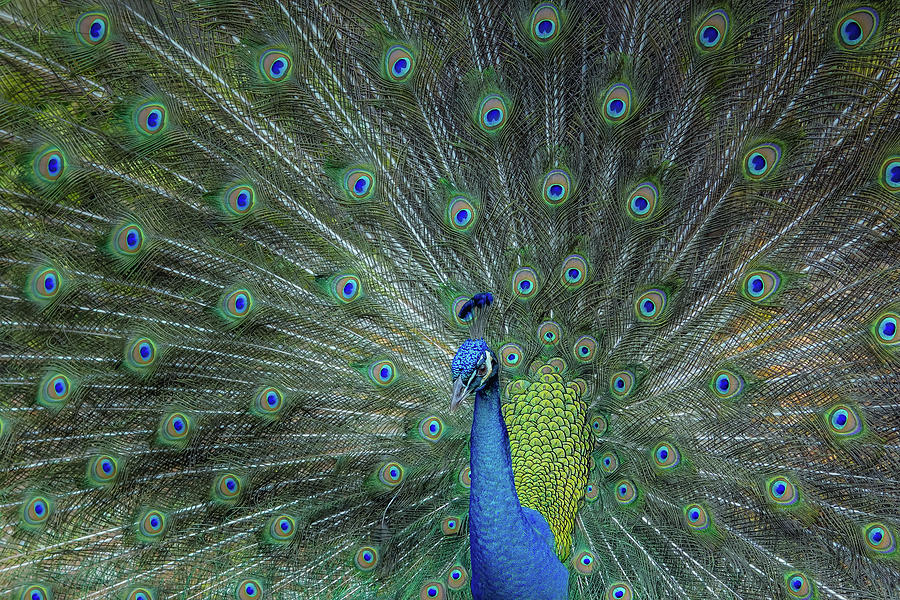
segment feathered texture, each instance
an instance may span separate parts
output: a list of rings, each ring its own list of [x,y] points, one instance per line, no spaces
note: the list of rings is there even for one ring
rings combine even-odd
[[[556,356],[561,388],[582,387],[587,425],[561,430],[563,450],[586,442],[592,453],[584,489],[559,488],[577,512],[566,557],[572,598],[762,598],[879,599],[900,597],[900,378],[900,122],[900,20],[892,3],[784,2],[685,3],[673,0],[563,3],[411,1],[19,2],[0,6],[0,223],[0,457],[0,593],[25,598],[467,598],[470,407],[449,414],[450,359],[468,331],[457,311],[478,291],[497,298],[483,335],[504,366],[501,385],[528,389],[535,369]],[[522,500],[543,492],[517,472]],[[513,440],[528,433],[525,417],[508,421]]]

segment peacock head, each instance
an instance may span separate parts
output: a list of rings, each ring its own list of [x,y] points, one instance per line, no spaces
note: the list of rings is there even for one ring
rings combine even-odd
[[[450,407],[451,413],[469,395],[484,388],[498,376],[498,361],[496,356],[483,339],[468,339],[462,344],[453,358],[451,368],[453,380],[453,389]]]

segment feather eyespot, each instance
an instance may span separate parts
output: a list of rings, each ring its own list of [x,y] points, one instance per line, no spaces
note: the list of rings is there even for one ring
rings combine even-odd
[[[560,30],[560,16],[558,8],[552,3],[546,2],[540,4],[533,10],[531,18],[531,32],[534,38],[538,43],[547,44],[553,41],[558,37]]]
[[[513,293],[520,299],[527,299],[536,295],[538,288],[536,271],[529,267],[522,267],[513,273],[512,284]]]
[[[571,188],[571,177],[565,170],[557,169],[549,172],[544,179],[542,187],[543,200],[548,204],[554,206],[561,204],[567,200],[570,194]]]
[[[840,46],[848,50],[855,50],[860,48],[876,33],[879,23],[879,14],[871,8],[859,8],[843,17],[838,23],[836,29],[836,37]]]
[[[633,503],[637,498],[637,490],[633,482],[623,479],[616,484],[615,491],[615,497],[617,502],[622,505],[628,505]]]
[[[662,316],[666,306],[667,300],[667,296],[665,292],[659,289],[652,289],[643,293],[635,302],[635,312],[638,318],[644,321],[656,321]]]
[[[384,67],[388,77],[391,81],[398,82],[404,82],[412,75],[415,61],[409,48],[401,45],[393,45],[386,53],[384,61]]]
[[[363,546],[357,550],[354,559],[354,563],[359,570],[366,572],[371,571],[377,566],[379,559],[378,552],[374,547],[368,546]]]
[[[52,505],[49,499],[45,496],[38,495],[30,498],[22,505],[22,519],[21,523],[25,528],[32,529],[37,529],[44,526],[52,513]]]
[[[33,272],[30,277],[30,282],[28,287],[29,295],[34,301],[45,304],[54,299],[59,293],[62,287],[63,283],[62,279],[58,270],[54,268],[40,268]]]
[[[599,497],[600,488],[595,484],[588,484],[585,488],[585,499],[589,502],[595,502]]]
[[[477,216],[477,210],[472,202],[464,196],[460,195],[452,198],[449,203],[447,216],[451,227],[456,231],[465,232],[469,231],[475,223]]]
[[[109,28],[109,18],[105,13],[99,12],[88,12],[80,16],[76,21],[75,31],[77,39],[83,44],[89,46],[96,46],[101,44],[108,38]]]
[[[617,455],[613,452],[606,452],[601,457],[601,470],[608,474],[611,474],[618,470],[619,465],[619,461]]]
[[[540,342],[547,346],[554,346],[559,343],[562,335],[562,331],[560,325],[554,321],[545,321],[539,325],[537,334]]]
[[[420,600],[445,600],[446,594],[443,584],[439,582],[429,581],[423,584],[420,589]]]
[[[485,131],[493,133],[499,131],[505,125],[508,116],[508,112],[506,100],[498,94],[491,94],[482,99],[479,106],[478,117],[477,121],[480,127]]]
[[[399,463],[391,461],[381,466],[378,473],[379,480],[386,485],[394,488],[402,482],[405,474],[405,470]]]
[[[296,531],[296,521],[291,515],[282,514],[274,517],[270,520],[268,530],[270,542],[279,543],[284,543],[289,542],[294,538]]]
[[[38,178],[45,182],[52,182],[58,180],[64,173],[67,165],[65,157],[60,149],[56,147],[51,147],[41,152],[34,158],[33,169]]]
[[[390,360],[385,359],[376,362],[371,365],[368,370],[370,379],[380,386],[387,386],[393,383],[397,377],[397,371],[394,363]]]
[[[708,51],[715,50],[721,47],[725,42],[729,28],[730,20],[728,15],[724,10],[718,9],[711,12],[705,16],[697,28],[695,38],[695,42],[700,49],[704,51]]]
[[[610,390],[616,397],[626,397],[631,391],[635,381],[635,375],[630,371],[626,370],[614,374],[610,379]]]
[[[458,480],[460,484],[466,489],[470,489],[471,485],[471,470],[469,465],[467,465],[461,469],[458,476]]]
[[[893,533],[882,523],[875,522],[867,525],[863,530],[865,541],[869,549],[879,554],[888,554],[893,553],[896,549],[896,543]]]
[[[375,189],[375,176],[373,172],[367,169],[359,168],[355,168],[348,171],[344,176],[344,187],[351,199],[356,200],[366,200],[373,196]]]
[[[18,600],[51,600],[51,595],[49,590],[47,587],[40,585],[33,584],[26,586]]]
[[[892,312],[888,312],[878,317],[873,327],[873,331],[876,341],[881,344],[891,346],[900,344],[900,327],[897,326],[900,321],[900,315]]]
[[[156,600],[156,596],[155,591],[142,587],[137,587],[129,590],[126,600]]]
[[[605,600],[632,600],[633,596],[633,591],[631,587],[628,583],[621,582],[617,583],[613,583],[608,589],[605,595]]]
[[[138,526],[139,537],[144,541],[152,541],[160,538],[164,533],[168,525],[168,520],[166,515],[160,511],[155,509],[150,509],[145,512],[139,521]]]
[[[886,189],[891,192],[900,192],[900,156],[892,156],[883,162],[880,171],[880,184]]]
[[[861,433],[863,429],[863,423],[861,418],[857,412],[850,406],[843,404],[838,404],[826,412],[825,418],[830,431],[834,434],[840,437],[850,437]]]
[[[286,52],[276,49],[271,49],[264,52],[259,59],[259,68],[261,73],[269,82],[276,83],[282,82],[287,78],[291,71],[292,67],[292,62],[291,58]]]
[[[463,589],[468,580],[468,575],[466,569],[461,565],[456,565],[449,570],[447,577],[447,585],[452,590],[456,590]]]
[[[595,357],[598,344],[595,338],[586,335],[579,338],[576,342],[573,348],[573,353],[576,359],[585,363],[592,361]]]
[[[116,252],[125,256],[132,256],[138,254],[143,247],[145,235],[142,228],[135,223],[129,223],[119,228],[113,235],[113,247]]]
[[[788,593],[793,598],[797,598],[801,600],[811,600],[813,597],[813,587],[808,578],[804,573],[798,572],[792,572],[785,575],[785,581]]]
[[[118,475],[119,471],[119,465],[118,461],[115,457],[108,455],[101,455],[93,458],[88,464],[87,473],[89,482],[94,486],[105,486],[114,482]]]
[[[190,418],[183,413],[177,411],[168,414],[162,419],[159,430],[161,440],[165,443],[180,443],[187,439],[191,432],[192,424]]]
[[[765,143],[754,147],[744,155],[743,166],[746,177],[752,180],[761,180],[769,176],[774,170],[780,161],[782,151],[779,145],[772,143]]]
[[[444,535],[449,536],[457,535],[460,531],[460,518],[453,516],[447,517],[442,520],[441,528]]]
[[[744,385],[743,379],[735,373],[729,370],[721,369],[714,374],[711,383],[711,388],[716,397],[723,399],[730,399],[735,397],[742,392]]]
[[[241,288],[233,291],[224,295],[221,301],[221,306],[222,314],[226,316],[229,320],[236,321],[244,318],[249,314],[253,305],[253,298],[250,292],[246,289]]]
[[[711,523],[711,520],[708,512],[702,505],[694,503],[696,504],[690,504],[684,507],[684,516],[688,526],[692,529],[698,531],[702,531],[708,529]]]
[[[632,92],[629,86],[623,83],[618,83],[611,86],[605,94],[603,102],[603,116],[606,121],[611,124],[619,123],[627,119],[631,112],[632,96]]]
[[[606,432],[608,425],[606,418],[600,415],[596,415],[598,416],[593,417],[590,424],[592,430],[594,434],[599,436],[602,435]]]
[[[658,188],[652,182],[644,182],[637,187],[629,196],[627,202],[627,207],[629,212],[629,216],[636,220],[640,221],[648,219],[654,214],[659,196]]]
[[[438,417],[432,415],[422,420],[419,425],[419,433],[424,439],[430,442],[436,442],[442,438],[444,427],[442,420]]]
[[[778,476],[767,481],[766,489],[769,499],[775,504],[783,507],[792,506],[798,502],[800,497],[799,491],[793,483],[786,477],[782,476]]]
[[[134,123],[138,130],[147,135],[154,135],[159,133],[164,130],[166,126],[167,112],[165,106],[156,102],[149,102],[140,106],[135,110]]]
[[[359,298],[362,292],[362,287],[359,278],[355,275],[349,274],[345,274],[337,277],[333,280],[331,288],[332,294],[339,301],[345,303],[349,303]]]
[[[662,470],[666,470],[671,469],[679,465],[680,461],[680,454],[677,448],[672,444],[664,442],[658,444],[654,449],[653,457],[656,467]]]
[[[778,292],[781,281],[780,277],[777,273],[767,270],[757,270],[751,272],[746,275],[743,282],[742,291],[745,297],[754,302],[761,302],[768,299]]]
[[[564,285],[572,290],[582,286],[587,279],[588,266],[586,260],[580,255],[575,254],[567,257],[562,266],[561,275],[561,279]]]
[[[214,481],[213,486],[213,499],[220,503],[229,504],[238,500],[242,494],[243,488],[243,483],[240,477],[232,473],[225,473],[217,476]]]
[[[238,184],[227,189],[224,193],[223,197],[224,201],[223,204],[226,211],[236,217],[240,217],[249,214],[253,209],[255,205],[255,198],[256,194],[253,186],[248,184]]]
[[[262,598],[263,588],[261,582],[255,579],[245,579],[238,583],[235,589],[235,595],[238,600],[258,600]]]
[[[279,413],[284,405],[284,397],[283,393],[280,389],[273,387],[266,387],[257,393],[254,398],[253,405],[253,412],[261,416],[273,417]]]
[[[593,554],[590,551],[584,550],[574,556],[572,560],[572,564],[578,573],[584,575],[588,575],[592,573],[594,568],[595,558]]]
[[[53,372],[46,375],[42,380],[39,389],[37,400],[40,405],[48,408],[59,409],[66,403],[72,393],[73,387],[72,383],[66,375],[57,372]]]
[[[128,361],[131,367],[139,369],[148,367],[153,364],[156,359],[157,351],[156,344],[149,338],[144,337],[137,339],[131,343],[128,352]]]

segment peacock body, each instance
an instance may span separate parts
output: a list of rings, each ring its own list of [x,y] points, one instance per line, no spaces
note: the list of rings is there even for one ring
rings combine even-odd
[[[900,235],[900,22],[891,3],[795,2],[452,2],[440,0],[87,1],[15,0],[0,7],[0,226],[0,384],[0,595],[18,599],[370,599],[900,599]]]

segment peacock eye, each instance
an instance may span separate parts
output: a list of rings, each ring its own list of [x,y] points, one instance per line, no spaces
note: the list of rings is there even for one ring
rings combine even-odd
[[[486,363],[482,363],[482,364],[478,366],[476,370],[476,374],[480,377],[484,377],[487,373],[488,372],[488,368]]]

